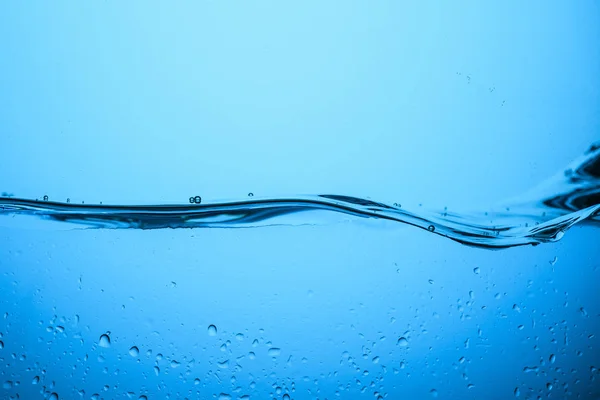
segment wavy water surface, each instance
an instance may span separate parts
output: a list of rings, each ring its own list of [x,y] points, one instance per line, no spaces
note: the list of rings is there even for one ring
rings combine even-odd
[[[525,195],[506,203],[506,213],[483,213],[455,214],[447,212],[412,212],[397,206],[349,196],[330,194],[299,196],[288,198],[250,198],[238,201],[199,204],[200,198],[190,198],[190,205],[102,205],[76,204],[15,198],[4,193],[0,200],[0,216],[32,216],[55,221],[74,223],[96,228],[145,229],[184,228],[219,228],[252,227],[279,224],[290,224],[284,217],[303,213],[301,220],[309,221],[305,213],[319,211],[344,214],[352,217],[391,221],[411,225],[465,244],[485,248],[504,248],[522,245],[535,245],[559,240],[568,229],[574,225],[585,221],[595,223],[600,222],[600,142],[593,145],[564,171],[545,182]]]

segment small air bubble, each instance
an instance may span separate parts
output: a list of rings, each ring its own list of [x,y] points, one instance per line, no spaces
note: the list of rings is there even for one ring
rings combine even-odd
[[[189,197],[189,203],[193,204],[195,201],[194,202],[194,197],[192,196],[193,197]]]
[[[211,336],[216,336],[217,334],[217,327],[214,325],[210,325],[208,328],[208,335]]]
[[[435,226],[431,225],[429,225],[428,229],[427,227],[428,231],[433,232],[435,231]]]
[[[195,196],[193,199],[194,203],[196,204],[200,204],[201,202],[201,197],[199,196]]]
[[[251,191],[249,194],[248,192],[248,197],[253,197],[254,195]]]
[[[48,201],[49,198],[48,195],[44,195],[43,198],[44,201]]]

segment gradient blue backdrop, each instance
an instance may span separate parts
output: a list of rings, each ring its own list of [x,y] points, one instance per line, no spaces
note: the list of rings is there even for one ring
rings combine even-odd
[[[3,2],[0,6],[0,189],[20,197],[92,203],[185,203],[190,195],[201,195],[205,201],[246,197],[329,193],[355,195],[415,208],[462,210],[485,209],[525,191],[560,170],[600,136],[600,5],[595,1],[508,1],[501,2],[217,1],[101,1]],[[598,378],[598,231],[588,227],[573,229],[557,244],[495,252],[471,249],[410,228],[356,223],[327,226],[195,231],[66,231],[0,228],[0,382],[0,398],[47,398],[53,391],[63,398],[129,398],[219,398],[220,394],[266,398],[389,398],[506,399],[518,388],[521,396],[598,398]],[[100,335],[111,330],[112,347],[98,347]],[[396,341],[408,335],[409,347],[400,349]],[[218,326],[217,337],[206,334],[210,323]],[[140,348],[139,358],[127,354],[132,344]],[[268,356],[271,347],[282,348],[279,357]]]

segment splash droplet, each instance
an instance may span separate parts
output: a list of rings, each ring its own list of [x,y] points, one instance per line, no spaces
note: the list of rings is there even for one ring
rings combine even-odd
[[[208,328],[208,335],[211,336],[216,336],[217,334],[217,327],[214,325],[210,325]]]
[[[99,346],[104,348],[108,348],[111,346],[111,342],[110,338],[108,334],[104,334],[100,336],[99,342]]]
[[[133,357],[138,357],[139,353],[139,350],[137,346],[132,346],[129,350],[129,355]]]

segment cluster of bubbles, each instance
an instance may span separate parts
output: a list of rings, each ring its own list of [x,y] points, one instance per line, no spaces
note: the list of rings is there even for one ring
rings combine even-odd
[[[189,203],[194,204],[200,204],[202,199],[201,200],[201,196],[191,196],[189,199]]]

